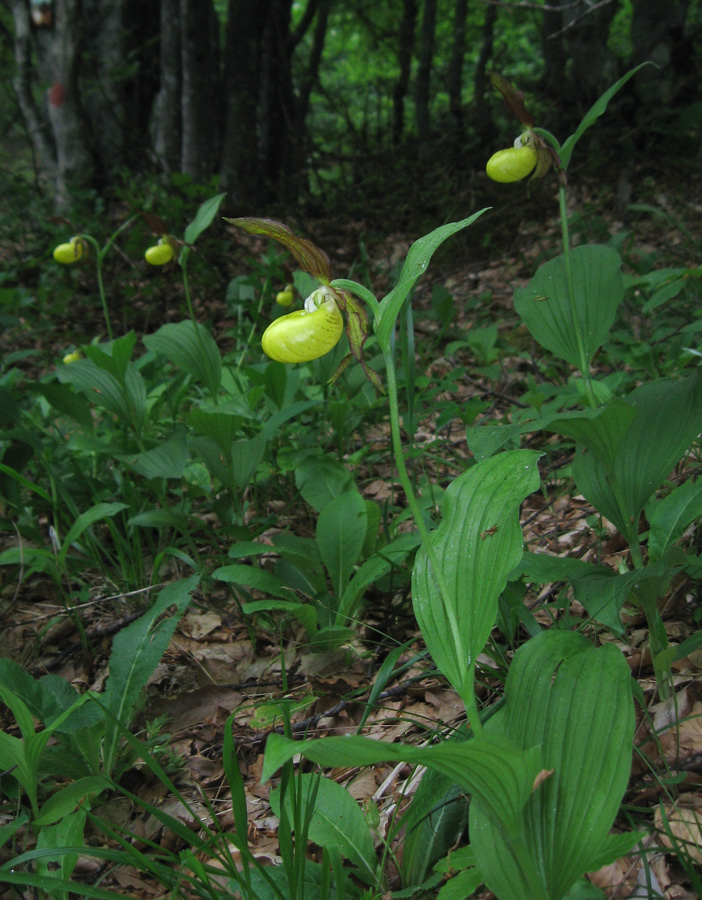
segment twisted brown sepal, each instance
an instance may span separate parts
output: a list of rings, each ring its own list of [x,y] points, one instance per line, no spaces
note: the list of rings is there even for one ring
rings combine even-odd
[[[229,218],[224,217],[226,221],[240,228],[250,234],[265,236],[275,240],[286,248],[294,257],[302,269],[319,280],[323,284],[328,284],[331,280],[331,270],[329,258],[325,252],[308,240],[298,236],[286,225],[278,221],[270,219],[253,217]]]
[[[154,233],[160,237],[168,235],[168,228],[165,222],[156,214],[148,211],[143,211],[142,215],[147,225]]]
[[[385,394],[385,390],[378,374],[368,366],[364,356],[364,345],[370,333],[369,319],[364,307],[355,299],[351,293],[342,289],[335,288],[339,308],[346,313],[347,322],[346,329],[351,352],[343,359],[330,379],[330,384],[334,383],[345,370],[354,358],[361,366],[365,375],[373,385],[380,393]]]
[[[502,95],[506,109],[514,114],[517,118],[526,128],[530,129],[535,125],[535,120],[525,107],[523,94],[514,88],[510,82],[500,74],[496,72],[491,72],[490,77],[493,87]]]

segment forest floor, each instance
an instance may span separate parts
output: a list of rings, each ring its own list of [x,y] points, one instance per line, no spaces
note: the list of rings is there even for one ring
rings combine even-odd
[[[200,827],[192,809],[206,821],[213,809],[224,831],[234,824],[222,764],[223,724],[233,712],[238,761],[246,782],[250,842],[254,855],[273,864],[280,861],[276,820],[268,801],[271,784],[259,782],[267,734],[280,724],[274,702],[285,693],[281,665],[284,657],[289,696],[298,702],[293,725],[311,736],[353,733],[358,726],[386,647],[375,636],[390,625],[387,615],[369,605],[357,642],[338,651],[311,651],[297,633],[286,634],[282,649],[277,634],[261,630],[254,634],[226,592],[198,597],[179,624],[161,663],[152,676],[137,730],[144,736],[149,722],[166,721],[171,776],[192,807],[189,811],[144,767],[133,768],[122,784],[145,801],[168,811],[193,831]],[[102,690],[112,638],[148,604],[149,588],[141,595],[124,595],[108,580],[95,580],[81,609],[82,635],[49,581],[36,577],[22,582],[20,572],[16,583],[3,583],[0,599],[0,656],[15,660],[36,677],[52,671],[79,690]],[[456,332],[471,327],[461,301],[483,295],[501,334],[520,335],[521,326],[512,306],[512,293],[560,243],[558,210],[541,188],[534,188],[534,206],[526,219],[524,189],[511,192],[504,213],[482,223],[480,254],[471,251],[468,237],[460,236],[452,255],[442,254],[416,293],[418,309],[429,307],[432,285],[443,284],[457,302]],[[626,229],[632,232],[633,253],[654,260],[656,266],[699,266],[702,253],[702,194],[699,183],[685,196],[677,184],[652,190],[648,203],[658,205],[661,215],[628,214],[614,192],[608,195],[592,183],[573,189],[572,207],[577,213],[576,240],[603,240]],[[657,727],[678,723],[653,749],[643,721],[636,740],[680,781],[690,809],[699,804],[702,764],[702,650],[675,665],[675,704],[658,702],[646,644],[645,620],[633,610],[627,625],[627,641],[619,643],[641,687]],[[401,682],[388,685],[377,701],[363,732],[388,742],[410,740],[435,725],[438,730],[454,727],[463,719],[462,703],[446,683],[431,673],[426,659],[404,672]],[[594,512],[583,498],[565,494],[549,504],[537,493],[524,503],[521,519],[529,549],[593,560],[601,549],[584,520]],[[380,811],[380,835],[416,786],[409,766],[388,766],[329,772],[360,802],[375,801]],[[648,809],[650,841],[661,846],[650,867],[666,898],[692,898],[688,879],[674,857],[667,856],[653,815],[658,802],[668,802],[662,788],[636,759],[626,800],[629,808]],[[67,310],[50,331],[6,332],[0,339],[3,350],[40,349],[40,358],[60,360],[68,344],[100,327],[76,307]],[[74,877],[137,898],[165,897],[162,886],[136,868],[109,869],[97,859],[81,855]],[[101,816],[131,832],[140,846],[176,846],[178,839],[130,799],[117,794],[101,808]],[[516,399],[514,385],[520,360],[503,357],[500,379],[487,382],[479,373],[457,384],[452,399],[462,402],[477,396],[491,404],[496,417]],[[669,595],[664,613],[665,628],[671,638],[697,630],[691,616],[697,602],[695,586],[681,581]],[[335,274],[342,276],[356,257],[360,227],[334,230],[328,222],[308,223],[310,232],[326,235]],[[143,291],[136,281],[127,324],[145,330],[178,313],[161,296]],[[404,256],[415,235],[391,234],[369,246],[369,268],[382,287],[393,264]],[[644,876],[633,856],[591,876],[612,897],[631,897]],[[360,479],[367,497],[381,501],[394,489],[389,456],[386,462]],[[408,612],[391,621],[393,641],[408,642],[407,659],[422,649],[421,635]],[[459,422],[445,435],[457,457],[469,455]],[[227,325],[222,300],[208,301],[204,317]],[[615,538],[605,545],[606,561],[616,568],[624,548]],[[442,354],[427,370],[428,375],[455,366],[455,360]],[[387,447],[387,430],[380,426],[363,438]],[[434,439],[423,421],[415,437],[417,444]],[[698,847],[693,859],[702,864],[702,835],[697,827]],[[390,866],[388,889],[400,887]],[[533,608],[549,598],[526,596]],[[436,324],[419,319],[418,328],[432,330]],[[13,545],[12,533],[3,534],[2,547]],[[481,688],[487,702],[492,689],[488,680]],[[16,726],[7,718],[1,724],[12,733]],[[695,824],[682,833],[695,839]],[[574,602],[571,612],[577,619],[582,613]],[[223,287],[233,272],[220,275]]]

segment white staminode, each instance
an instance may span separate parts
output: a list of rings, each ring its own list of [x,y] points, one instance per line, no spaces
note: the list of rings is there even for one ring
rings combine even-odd
[[[314,312],[321,307],[323,303],[331,302],[335,302],[335,294],[332,288],[325,286],[321,286],[308,296],[304,302],[304,312],[309,313]]]

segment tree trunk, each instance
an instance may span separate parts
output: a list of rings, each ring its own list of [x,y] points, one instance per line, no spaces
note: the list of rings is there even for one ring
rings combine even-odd
[[[430,116],[429,112],[431,72],[433,57],[436,17],[436,0],[425,0],[421,29],[418,68],[415,89],[415,110],[419,140],[427,140],[430,130]]]
[[[229,202],[245,213],[247,206],[255,207],[263,199],[263,178],[259,157],[258,134],[258,114],[260,87],[262,42],[269,11],[268,4],[257,0],[229,0],[227,16],[225,81],[226,103],[223,152],[221,166],[222,187],[229,193]]]
[[[26,130],[42,171],[54,183],[56,175],[56,149],[47,118],[37,106],[32,91],[32,45],[28,5],[22,0],[12,0],[11,11],[14,22],[14,51],[16,68],[13,80],[13,86]]]
[[[493,136],[494,128],[489,106],[486,101],[486,96],[488,88],[487,67],[492,54],[494,35],[494,27],[497,16],[497,5],[490,4],[485,7],[485,16],[483,28],[483,38],[480,53],[476,65],[474,80],[474,93],[477,128],[479,137],[486,142],[490,142]]]
[[[273,199],[279,186],[280,176],[286,169],[292,130],[296,118],[295,103],[292,84],[290,27],[292,0],[268,0],[269,12],[263,39],[261,60],[260,157],[268,199]]]
[[[57,151],[55,193],[57,209],[67,209],[71,202],[71,189],[90,187],[93,177],[93,158],[90,148],[91,144],[87,121],[81,102],[79,79],[81,59],[82,9],[80,0],[57,0],[55,7],[55,26],[51,63],[53,83],[49,91],[49,115]]]
[[[695,56],[691,41],[685,36],[685,24],[690,4],[689,0],[669,0],[664,4],[649,0],[634,0],[631,27],[631,36],[633,47],[632,61],[634,65],[650,60],[658,66],[658,70],[651,66],[645,68],[635,76],[635,86],[642,105],[650,108],[670,102],[679,88],[680,81],[690,78],[699,83],[699,77],[695,70]]]
[[[467,0],[456,0],[454,9],[453,26],[454,37],[448,71],[448,88],[450,113],[455,123],[456,132],[461,134],[463,121],[462,95],[463,77],[463,62],[465,51],[465,33],[467,9]]]
[[[618,0],[613,1],[591,11],[584,11],[579,7],[570,8],[565,11],[563,19],[563,36],[570,68],[568,81],[570,106],[578,116],[586,111],[603,91],[607,87],[617,79],[616,62],[608,50],[607,45],[610,27],[618,9]]]
[[[218,22],[211,0],[180,0],[180,32],[182,75],[182,138],[181,171],[191,176],[194,181],[205,181],[215,169],[215,162],[218,158],[218,134],[221,117],[220,106],[222,95],[219,70],[219,45]]]
[[[409,85],[414,42],[414,33],[417,15],[417,5],[416,0],[403,0],[403,12],[398,37],[398,59],[400,71],[393,95],[393,117],[392,136],[393,144],[397,145],[401,141],[404,128],[404,103]]]
[[[159,71],[160,87],[155,101],[152,124],[153,142],[153,151],[160,167],[166,172],[180,172],[182,141],[181,66],[180,24],[179,20],[180,0],[161,0],[160,11]]]

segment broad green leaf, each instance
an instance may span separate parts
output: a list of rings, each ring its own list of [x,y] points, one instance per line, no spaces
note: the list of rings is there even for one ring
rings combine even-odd
[[[592,452],[577,453],[573,466],[573,476],[579,489],[590,503],[625,535],[630,543],[638,539],[638,522],[641,511],[655,490],[663,483],[702,429],[702,370],[697,370],[691,375],[680,380],[660,379],[643,384],[629,395],[627,400],[638,412],[620,440],[610,472],[605,471],[599,458]]]
[[[669,548],[679,539],[687,526],[696,519],[702,517],[702,478],[695,481],[686,481],[661,500],[650,503],[647,509],[647,517],[650,527],[648,543],[649,556],[652,561],[660,560]]]
[[[213,570],[212,577],[219,581],[227,583],[255,589],[274,597],[286,598],[287,594],[277,577],[269,572],[256,566],[234,563]]]
[[[171,437],[160,445],[150,450],[131,456],[121,456],[122,460],[139,474],[148,479],[161,478],[180,479],[189,459],[187,443],[187,433],[185,429],[178,429]]]
[[[567,169],[574,147],[587,129],[606,111],[609,102],[612,98],[626,83],[632,77],[644,66],[652,64],[650,61],[646,61],[628,72],[598,98],[582,119],[574,134],[570,135],[562,145],[559,154],[562,166]]]
[[[199,576],[192,576],[172,583],[160,591],[153,605],[137,620],[119,632],[114,639],[109,660],[109,675],[103,695],[104,704],[114,716],[115,721],[106,722],[103,755],[103,773],[111,777],[121,733],[120,726],[127,727],[138,707],[142,692],[166,649],[180,617],[191,601],[191,595],[199,582]],[[175,612],[165,616],[171,605],[176,607]]]
[[[309,824],[308,839],[323,847],[335,846],[343,857],[355,865],[370,884],[374,882],[378,864],[372,839],[361,808],[344,787],[328,778],[310,774],[302,774],[294,780],[296,796],[297,815],[304,821],[310,813],[308,806],[314,783],[318,781],[314,805]],[[292,783],[286,792],[284,801],[290,822],[294,821]],[[280,818],[280,788],[275,788],[270,794],[271,806],[275,814]]]
[[[351,472],[339,462],[329,457],[312,454],[303,458],[295,468],[295,479],[296,485],[304,500],[318,512],[322,511],[330,501],[344,492],[355,489]]]
[[[580,633],[548,631],[530,640],[517,651],[508,675],[505,691],[506,704],[485,726],[486,732],[523,748],[542,747],[544,768],[550,773],[529,798],[522,812],[519,837],[508,835],[481,798],[474,799],[470,811],[470,832],[476,860],[489,888],[502,900],[561,900],[579,876],[594,868],[611,847],[608,836],[630,776],[635,720],[629,668],[622,653],[610,643],[596,650]]]
[[[143,342],[148,349],[160,353],[174,364],[180,367],[206,386],[211,395],[216,395],[221,381],[221,357],[216,342],[208,330],[198,322],[196,328],[191,320],[185,320],[178,323],[166,323],[155,334],[143,336]]]
[[[380,303],[380,321],[376,325],[376,337],[381,348],[385,351],[389,350],[391,336],[397,318],[404,302],[417,281],[425,272],[434,253],[447,238],[470,225],[480,217],[487,209],[483,209],[469,217],[460,221],[441,226],[412,244],[405,260],[396,286]]]
[[[187,422],[198,433],[207,437],[216,444],[223,457],[229,458],[234,441],[241,437],[242,424],[245,420],[241,413],[239,408],[231,409],[224,405],[216,408],[202,407],[194,409],[188,417]]]
[[[400,870],[404,885],[415,885],[424,881],[429,875],[434,864],[448,853],[457,843],[467,824],[468,800],[459,786],[443,775],[427,769],[414,795],[409,808],[400,821],[405,834]]]
[[[612,472],[624,436],[637,413],[636,408],[622,399],[614,399],[606,406],[600,409],[587,411],[585,416],[576,413],[571,415],[556,417],[544,425],[545,430],[553,431],[574,439],[594,454],[606,472]]]
[[[535,339],[545,348],[577,368],[589,364],[608,334],[623,296],[623,284],[620,270],[621,260],[618,253],[610,247],[591,244],[574,248],[570,253],[575,306],[573,311],[569,295],[565,257],[561,255],[540,266],[527,286],[515,292],[514,300],[516,310]],[[580,350],[581,345],[584,355],[583,361]]]
[[[212,222],[226,194],[227,193],[221,193],[208,199],[202,203],[197,212],[195,218],[186,228],[184,234],[184,241],[188,244],[192,244],[196,241],[200,234],[208,228]]]
[[[405,761],[411,764],[424,765],[444,774],[474,796],[480,798],[508,831],[514,826],[532,790],[534,780],[540,768],[540,751],[536,747],[517,752],[510,741],[483,736],[469,741],[446,741],[440,744],[426,747],[392,744],[360,736],[329,737],[317,740],[294,741],[272,732],[267,741],[262,776],[264,781],[271,777],[278,768],[298,754],[322,766],[367,766],[385,762]]]
[[[34,826],[41,826],[53,824],[71,813],[80,802],[87,796],[107,790],[113,787],[112,782],[101,775],[83,777],[82,778],[57,791],[48,798],[41,808],[40,814],[34,820]]]
[[[122,384],[125,380],[127,369],[130,363],[136,341],[136,335],[133,330],[121,337],[101,345],[88,345],[84,347],[85,356],[93,362],[95,366],[110,374]]]
[[[110,518],[128,507],[125,503],[110,503],[102,502],[95,505],[79,515],[65,536],[63,543],[57,555],[57,563],[63,565],[73,542],[77,540],[90,527],[103,519]]]
[[[330,578],[336,603],[338,607],[354,568],[360,557],[366,533],[367,521],[366,505],[360,494],[353,490],[339,495],[329,502],[320,513],[316,528],[316,540],[321,556]]]
[[[43,396],[55,410],[62,414],[70,417],[80,424],[81,428],[88,433],[92,433],[94,424],[90,405],[85,398],[71,389],[68,385],[60,384],[51,384],[32,383],[24,385],[23,389],[28,393]]]
[[[99,367],[91,360],[86,358],[58,368],[57,375],[62,382],[68,382],[83,393],[88,399],[114,415],[121,421],[127,422],[137,434],[141,432],[146,412],[146,389],[142,376],[131,362],[127,367],[122,381],[113,374]]]
[[[267,433],[263,429],[255,437],[232,442],[231,455],[233,479],[237,488],[242,491],[252,479],[263,457],[268,441]]]
[[[537,463],[540,454],[534,451],[519,450],[506,452],[477,464],[455,479],[446,490],[442,503],[442,521],[430,538],[449,593],[448,608],[444,607],[425,547],[417,555],[412,578],[412,594],[415,613],[427,646],[438,667],[462,696],[472,688],[468,671],[483,648],[495,623],[499,595],[504,588],[509,574],[521,559],[523,542],[518,515],[519,504],[540,485]]]

